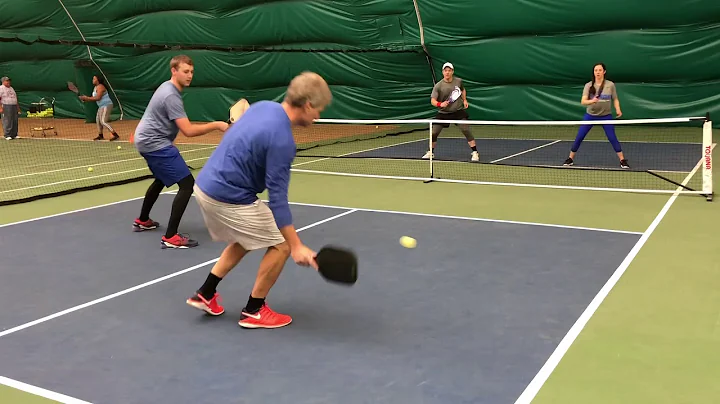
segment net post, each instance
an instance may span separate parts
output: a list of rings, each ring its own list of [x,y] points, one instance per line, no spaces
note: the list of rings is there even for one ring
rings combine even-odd
[[[709,118],[709,113],[703,125],[703,161],[702,168],[703,166],[702,179],[702,189],[707,201],[712,201],[713,197],[712,161],[712,156],[714,148],[712,134],[712,122]]]
[[[433,170],[433,159],[434,155],[433,154],[432,143],[433,123],[431,120],[429,123],[428,135],[429,141],[428,139],[429,145],[429,149],[427,149],[431,152],[430,157],[430,178],[433,178],[434,171]]]
[[[434,158],[432,151],[432,138],[433,122],[431,121],[429,122],[428,137],[428,142],[429,147],[428,149],[430,154],[429,161],[430,171],[430,175],[428,179],[424,181],[424,183],[428,183],[432,182],[434,177],[433,164],[433,156]]]

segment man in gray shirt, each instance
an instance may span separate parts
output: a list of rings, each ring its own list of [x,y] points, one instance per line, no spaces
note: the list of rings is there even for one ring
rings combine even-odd
[[[431,104],[439,108],[435,118],[437,120],[465,120],[469,119],[467,111],[468,105],[466,93],[463,82],[460,78],[454,76],[454,67],[450,62],[446,62],[443,66],[443,80],[439,81],[433,88],[431,95]],[[479,154],[477,150],[475,141],[470,129],[470,125],[456,124],[464,135],[472,151],[471,156],[471,161],[479,161]],[[434,156],[434,150],[436,146],[439,135],[444,128],[448,128],[451,124],[440,124],[434,123],[432,131],[432,148],[422,158],[427,159]]]
[[[10,141],[18,137],[18,115],[21,111],[18,102],[17,95],[11,84],[11,79],[6,76],[1,78],[0,93],[0,114],[2,114],[2,123],[5,139]]]
[[[182,90],[190,85],[194,72],[193,61],[187,56],[181,55],[173,58],[170,63],[172,78],[160,85],[153,95],[133,136],[135,147],[144,158],[155,179],[148,189],[142,205],[140,216],[133,223],[134,231],[142,231],[156,229],[160,224],[150,219],[149,214],[163,188],[178,184],[179,190],[175,196],[166,233],[161,240],[162,248],[183,248],[196,247],[198,242],[178,233],[179,224],[193,191],[194,179],[186,163],[173,143],[179,131],[188,137],[200,136],[216,130],[224,132],[229,126],[226,122],[219,121],[202,124],[191,124],[185,112],[181,94]]]

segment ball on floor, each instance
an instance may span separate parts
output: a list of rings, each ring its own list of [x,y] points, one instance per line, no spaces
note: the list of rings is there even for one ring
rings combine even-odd
[[[417,242],[414,238],[406,236],[402,236],[399,241],[402,246],[406,248],[415,248],[417,244]]]

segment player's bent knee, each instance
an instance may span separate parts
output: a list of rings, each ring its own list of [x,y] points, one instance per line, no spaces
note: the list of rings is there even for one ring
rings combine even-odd
[[[239,242],[228,243],[228,248],[234,253],[238,254],[242,253],[243,254],[247,252],[247,251]]]
[[[443,129],[441,127],[437,126],[435,126],[432,131],[431,134],[434,141],[436,141]]]
[[[180,189],[188,189],[192,190],[193,187],[195,183],[194,177],[191,174],[179,181],[178,185]]]
[[[289,244],[285,241],[272,247],[270,248],[273,248],[277,250],[285,256],[289,256],[291,252],[291,250]]]

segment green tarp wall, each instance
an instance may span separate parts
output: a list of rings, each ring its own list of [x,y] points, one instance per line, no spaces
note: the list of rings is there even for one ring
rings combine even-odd
[[[88,68],[77,61],[91,61],[107,76],[116,105],[114,116],[119,116],[118,99],[126,119],[139,119],[154,89],[169,76],[168,60],[175,54],[186,53],[195,59],[196,75],[184,98],[191,120],[225,119],[228,105],[237,98],[281,100],[287,82],[301,70],[313,70],[323,75],[331,85],[336,99],[324,117],[353,119],[433,117],[434,108],[428,104],[434,75],[440,80],[442,62],[451,61],[467,84],[472,119],[495,120],[573,120],[581,118],[584,109],[579,104],[582,86],[591,79],[592,65],[599,60],[608,65],[608,78],[616,82],[625,118],[646,118],[715,115],[715,122],[720,123],[720,0],[608,0],[599,3],[582,0],[416,0],[330,1],[188,0],[27,0],[0,2],[0,75],[10,75],[23,105],[55,96],[57,116],[86,117],[86,109],[66,87],[66,81],[79,81],[81,88],[88,88]],[[192,46],[267,47],[277,51],[222,50],[108,46],[112,43]],[[100,42],[104,45],[53,44],[60,40]],[[432,70],[421,44],[421,31],[432,62]]]

